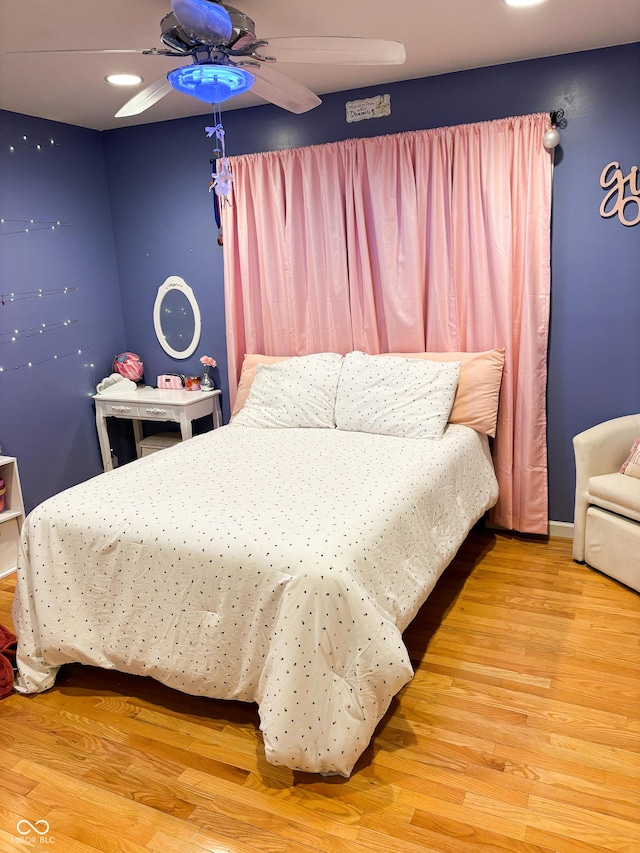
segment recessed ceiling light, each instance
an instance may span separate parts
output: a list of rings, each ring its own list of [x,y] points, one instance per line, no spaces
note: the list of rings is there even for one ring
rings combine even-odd
[[[140,84],[144,80],[140,76],[132,74],[111,74],[105,78],[108,83],[117,86],[132,86]]]
[[[506,4],[513,7],[524,7],[537,5],[547,1],[545,0],[505,0]]]

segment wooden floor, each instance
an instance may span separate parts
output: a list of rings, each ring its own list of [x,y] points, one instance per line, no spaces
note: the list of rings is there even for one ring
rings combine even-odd
[[[350,780],[295,773],[265,763],[255,706],[187,697],[146,679],[74,666],[65,668],[51,692],[29,697],[14,694],[0,702],[0,850],[16,852],[21,846],[71,853],[83,851],[181,853],[312,853],[425,853],[579,853],[640,852],[640,596],[571,560],[568,540],[535,541],[476,530],[404,636],[416,668],[415,678],[397,697]],[[0,624],[9,625],[14,579],[0,580]]]

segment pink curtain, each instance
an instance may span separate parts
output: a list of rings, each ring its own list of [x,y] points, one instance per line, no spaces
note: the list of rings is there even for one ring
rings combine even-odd
[[[226,309],[230,389],[233,402],[244,354],[299,355],[322,351],[348,352],[477,351],[505,346],[506,357],[497,434],[492,448],[501,495],[492,520],[506,528],[533,533],[547,533],[546,372],[550,286],[550,224],[552,157],[541,145],[549,115],[542,114],[232,158],[233,204],[223,210]]]

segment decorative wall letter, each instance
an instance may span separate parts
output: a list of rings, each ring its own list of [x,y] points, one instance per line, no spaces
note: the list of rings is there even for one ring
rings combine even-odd
[[[617,214],[622,224],[626,226],[634,226],[640,222],[640,195],[639,170],[637,166],[633,166],[627,176],[623,175],[618,162],[612,160],[603,170],[600,177],[600,184],[602,188],[609,189],[600,206],[600,215],[604,218],[608,218]],[[631,204],[631,217],[626,216],[626,207]],[[631,195],[624,196],[628,185]]]

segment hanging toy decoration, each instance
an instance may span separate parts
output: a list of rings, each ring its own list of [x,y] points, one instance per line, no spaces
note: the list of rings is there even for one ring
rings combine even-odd
[[[232,184],[232,175],[229,160],[224,156],[216,160],[216,175],[214,181],[216,195],[221,199],[222,203],[226,203],[230,204],[229,196],[231,192]]]
[[[214,192],[212,195],[214,212],[214,217],[218,231],[217,242],[219,246],[223,246],[223,241],[221,225],[221,221],[220,200],[218,195]],[[210,185],[210,192],[214,185],[213,182]],[[213,164],[214,160],[209,161]]]
[[[226,156],[225,145],[225,133],[222,123],[219,106],[214,105],[213,119],[215,125],[205,127],[205,132],[209,138],[216,136],[216,147],[213,152],[213,158],[209,161],[213,165],[209,187],[209,192],[213,191],[214,215],[219,232],[217,242],[222,247],[223,241],[221,222],[221,207],[226,204],[231,204],[230,198],[233,179],[230,162]]]

